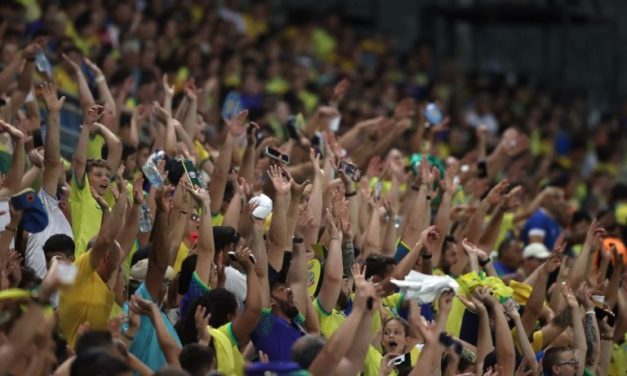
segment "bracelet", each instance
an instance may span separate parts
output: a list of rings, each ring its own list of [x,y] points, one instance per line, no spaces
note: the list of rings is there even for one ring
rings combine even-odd
[[[293,237],[293,243],[295,244],[299,244],[304,243],[304,239],[299,237]]]
[[[431,259],[432,259],[433,255],[432,257],[432,254],[421,254],[421,258],[426,260]]]
[[[432,200],[432,196],[428,195],[427,194],[426,200],[428,201]]]
[[[349,193],[345,193],[345,197],[347,198],[352,197],[356,195],[357,195],[357,191],[356,190],[354,191]]]
[[[488,257],[487,258],[483,260],[479,260],[479,265],[482,267],[490,263],[492,258]]]
[[[417,192],[419,191],[419,187],[415,185],[413,185],[412,184],[411,189]]]
[[[595,315],[595,311],[593,310],[588,310],[590,311],[586,311],[585,314],[586,315],[590,314]]]
[[[613,338],[613,336],[606,336],[602,335],[601,338],[601,340],[606,341],[611,341],[615,340]]]
[[[12,227],[8,225],[5,226],[5,231],[10,231],[15,233],[17,232],[17,228]]]
[[[340,241],[340,238],[338,237],[331,237],[330,240],[331,241],[335,240]]]
[[[95,82],[98,83],[104,82],[105,81],[105,77],[102,75],[95,77]]]

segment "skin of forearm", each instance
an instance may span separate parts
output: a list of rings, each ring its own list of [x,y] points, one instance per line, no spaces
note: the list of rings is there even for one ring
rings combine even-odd
[[[362,371],[365,357],[366,357],[369,347],[370,325],[372,321],[373,314],[372,311],[364,314],[353,339],[354,344],[350,347],[345,356],[349,361],[353,369],[348,370],[343,374],[358,374]]]
[[[479,336],[477,346],[477,352],[476,354],[477,358],[476,362],[477,366],[477,369],[483,369],[483,364],[486,357],[493,349],[493,344],[492,337],[489,324],[489,317],[487,311],[483,310],[478,314],[479,318],[479,322],[478,329]]]
[[[364,258],[367,258],[369,254],[373,253],[381,249],[382,242],[381,241],[381,228],[380,230],[381,225],[377,208],[374,208],[371,213],[369,224],[366,233],[364,248]]]
[[[521,317],[521,321],[523,325],[525,334],[529,336],[533,333],[533,329],[536,321],[542,312],[542,307],[545,300],[545,293],[548,280],[548,275],[542,266],[538,268],[539,272],[537,275],[536,283],[532,284],[533,288],[522,315]]]
[[[251,185],[255,180],[254,172],[255,168],[256,158],[255,144],[251,144],[247,146],[244,154],[243,161],[239,174],[241,178],[242,177]]]
[[[493,314],[493,319],[495,322],[495,336],[496,340],[495,347],[496,355],[499,360],[499,364],[503,367],[504,374],[509,375],[513,374],[515,366],[515,359],[514,344],[507,322],[505,315],[498,306],[494,306],[492,310]]]
[[[586,340],[587,350],[586,355],[586,359],[585,363],[587,368],[591,369],[595,369],[597,365],[599,356],[600,346],[600,337],[595,315],[586,313],[584,317],[584,327]]]
[[[197,116],[198,102],[197,98],[188,99],[189,106],[185,115],[183,122],[182,122],[184,130],[189,134],[193,134],[193,131],[197,121]]]
[[[33,166],[32,167],[28,169],[22,178],[21,184],[20,185],[18,189],[18,191],[20,191],[27,188],[32,186],[34,182],[39,176],[41,174],[41,170],[39,167]]]
[[[618,299],[619,289],[622,274],[624,266],[615,264],[609,283],[605,291],[606,301],[609,307],[613,308],[616,304]]]
[[[24,172],[25,166],[25,154],[24,145],[22,140],[16,140],[13,151],[11,162],[7,173],[5,179],[5,183],[9,190],[13,193],[17,192],[21,184]]]
[[[521,320],[520,317],[515,317],[514,320],[515,326],[517,329],[517,333],[519,342],[523,355],[527,358],[530,363],[530,368],[536,369],[538,365],[535,355],[534,351],[526,333]]]
[[[442,196],[442,198],[435,219],[435,224],[441,236],[438,239],[435,247],[433,248],[440,250],[444,241],[445,236],[449,234],[451,225],[450,216],[452,198],[452,194],[446,190]],[[438,265],[440,260],[440,252],[437,252],[433,257],[432,261],[434,265]]]
[[[587,348],[585,331],[582,322],[579,312],[579,306],[569,307],[571,314],[572,319],[571,324],[573,328],[573,341],[576,352],[579,359],[586,359]],[[580,367],[578,371],[578,376],[583,374],[584,367]]]
[[[304,246],[301,242],[300,244],[295,244],[292,253],[292,261],[288,273],[287,281],[293,293],[294,304],[298,307],[299,312],[306,312],[307,308],[306,306],[308,298],[306,287],[306,258]]]
[[[426,184],[421,184],[418,194],[409,213],[408,214],[407,223],[402,236],[402,239],[405,244],[411,245],[417,242],[421,232],[426,227],[423,213],[425,212],[427,205],[427,192],[428,188]]]
[[[218,213],[222,205],[227,182],[227,178],[231,164],[231,157],[234,141],[231,135],[227,135],[225,142],[222,144],[211,179],[211,183],[209,186],[209,191],[211,199],[211,209],[212,213]]]
[[[352,239],[344,239],[342,246],[342,256],[343,276],[350,276],[351,272],[351,268],[355,261],[354,246]]]
[[[269,232],[269,244],[270,242],[268,260],[270,265],[276,270],[280,270],[283,262],[283,252],[290,247],[290,241],[288,237],[287,220],[287,214],[289,198],[289,193],[275,196],[272,219]]]
[[[396,249],[396,239],[397,237],[395,219],[390,217],[386,223],[383,241],[383,245],[382,249],[384,254],[390,256],[394,256]]]
[[[239,217],[242,210],[242,198],[240,193],[236,192],[233,196],[228,206],[224,216],[223,222],[223,226],[229,226],[233,227],[237,232],[239,229]]]

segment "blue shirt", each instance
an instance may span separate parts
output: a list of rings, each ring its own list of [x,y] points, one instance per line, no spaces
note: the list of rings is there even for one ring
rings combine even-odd
[[[516,273],[517,269],[513,269],[509,268],[496,259],[493,263],[493,266],[499,277],[501,277],[505,275]]]
[[[140,326],[134,339],[130,346],[129,351],[152,370],[156,371],[167,364],[166,358],[161,349],[159,343],[156,330],[149,317],[142,315],[140,318]],[[175,340],[179,347],[182,346],[177,333],[164,312],[160,312],[164,323],[170,335]],[[154,300],[148,291],[144,283],[142,283],[135,293],[137,295],[144,299],[154,302]]]
[[[550,251],[553,247],[562,230],[557,220],[548,215],[546,211],[542,208],[535,211],[531,217],[526,222],[521,237],[524,243],[527,244],[529,240],[528,233],[531,229],[537,228],[545,231],[544,244]]]
[[[179,305],[180,315],[181,318],[185,317],[186,312],[189,304],[193,303],[196,299],[204,294],[209,293],[210,289],[200,278],[194,270],[191,278],[189,288],[187,292],[183,297]]]
[[[269,360],[273,362],[280,361],[291,362],[291,350],[294,342],[306,334],[302,326],[304,322],[304,318],[300,312],[295,319],[289,322],[271,313],[269,308],[262,309],[260,321],[250,337],[257,351],[262,351],[268,355]]]

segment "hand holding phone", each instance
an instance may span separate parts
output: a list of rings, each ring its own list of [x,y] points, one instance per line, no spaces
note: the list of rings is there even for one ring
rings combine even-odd
[[[361,170],[354,164],[343,160],[341,161],[340,161],[338,166],[338,170],[342,171],[350,178],[355,182],[359,182],[361,177]]]
[[[388,363],[388,367],[394,367],[402,364],[405,360],[405,354],[402,354],[398,356],[391,359]]]
[[[285,165],[289,165],[290,161],[289,155],[283,153],[278,149],[271,147],[267,146],[264,152],[264,155],[281,163]]]

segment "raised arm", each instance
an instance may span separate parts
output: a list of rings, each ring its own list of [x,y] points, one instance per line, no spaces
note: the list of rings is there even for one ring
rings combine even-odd
[[[155,299],[160,296],[161,286],[164,277],[169,263],[169,241],[168,198],[168,192],[165,190],[158,190],[156,200],[157,206],[152,234],[152,248],[148,256],[148,268],[145,283],[147,289],[153,299]]]
[[[181,350],[176,342],[169,333],[165,325],[159,306],[155,303],[151,301],[143,299],[134,293],[130,300],[129,308],[135,312],[146,316],[151,320],[156,332],[159,345],[169,365],[176,368],[180,368],[179,355]]]
[[[339,229],[339,224],[335,222],[330,210],[327,207],[326,214],[326,223],[330,237],[328,247],[328,255],[325,263],[324,272],[324,276],[321,288],[317,298],[319,305],[327,312],[332,312],[337,302],[341,289],[343,269],[341,243],[342,245],[342,233]]]
[[[527,335],[519,314],[517,308],[512,300],[511,300],[502,305],[503,306],[506,314],[514,323],[516,329],[518,342],[523,356],[528,359],[529,364],[532,369],[537,369],[538,365],[533,348],[529,340],[529,336]]]
[[[290,246],[290,241],[288,231],[287,214],[290,198],[290,191],[292,182],[284,175],[282,168],[272,163],[268,171],[268,175],[272,182],[275,192],[273,207],[272,219],[269,232],[268,251],[268,264],[278,271],[281,269],[283,262],[283,254]]]
[[[10,115],[10,119],[14,119],[20,109],[24,103],[32,87],[32,80],[35,64],[34,60],[36,51],[40,47],[36,44],[29,44],[22,53],[25,59],[21,74],[20,75],[16,89],[11,96],[10,104],[11,108]]]
[[[420,187],[412,186],[412,190],[419,191],[413,202],[410,202],[411,208],[408,214],[406,225],[401,238],[405,244],[414,244],[418,241],[420,234],[429,223],[425,221],[425,213],[431,202],[427,199],[437,172],[435,168],[430,169],[425,158],[420,167]],[[435,250],[434,258],[439,260],[439,254],[440,250]]]
[[[599,360],[601,343],[599,327],[597,323],[596,317],[594,309],[594,305],[591,299],[591,290],[584,285],[581,285],[578,291],[578,299],[584,307],[585,314],[584,315],[584,329],[587,347],[585,361],[585,367],[591,370],[596,370]]]
[[[97,65],[87,58],[84,58],[83,61],[95,75],[95,80],[99,96],[101,101],[115,114],[117,113],[116,103],[107,84],[106,79],[101,69]]]
[[[241,349],[249,342],[249,337],[257,325],[261,315],[262,303],[260,285],[259,280],[255,272],[255,267],[251,260],[252,252],[249,248],[240,247],[236,253],[237,261],[244,267],[246,274],[247,292],[246,294],[245,309],[236,316],[232,323],[232,331]]]
[[[71,68],[76,77],[79,90],[80,105],[83,110],[84,111],[95,105],[95,101],[92,94],[88,84],[82,71],[80,65],[64,54],[61,55],[63,59]]]
[[[195,271],[199,278],[205,283],[209,284],[211,268],[215,254],[215,246],[213,237],[211,207],[211,200],[207,191],[196,187],[192,188],[187,182],[184,186],[188,192],[192,195],[197,204],[201,209],[201,214],[198,245],[198,254]]]
[[[592,263],[592,256],[596,250],[601,247],[601,239],[605,234],[605,230],[599,227],[596,221],[593,221],[588,230],[584,244],[580,253],[577,257],[571,271],[568,275],[567,281],[570,287],[578,287],[581,282],[587,277],[586,272],[589,267]]]
[[[483,365],[486,357],[494,348],[490,326],[490,319],[486,307],[477,297],[473,296],[470,300],[462,296],[458,296],[459,299],[466,307],[477,315],[479,319],[477,344],[476,363],[477,369],[479,370],[483,369]]]
[[[246,120],[249,112],[245,110],[237,114],[234,118],[227,120],[228,133],[224,142],[221,146],[220,150],[211,179],[211,183],[209,187],[209,193],[212,201],[211,210],[212,214],[219,213],[223,200],[226,187],[228,174],[230,169],[235,138],[241,135],[246,130]]]
[[[122,153],[123,148],[122,143],[118,137],[108,128],[102,124],[97,122],[93,124],[96,132],[100,134],[105,140],[106,145],[108,149],[107,164],[113,172],[119,167],[121,161]]]
[[[194,134],[194,129],[196,125],[197,121],[198,103],[198,95],[197,90],[194,84],[190,82],[185,89],[185,94],[188,100],[189,105],[187,111],[183,120],[181,123],[183,124],[183,128],[187,134]]]
[[[119,219],[124,218],[128,201],[128,191],[126,188],[126,182],[118,174],[118,188],[120,191],[120,195],[110,214],[103,199],[95,193],[92,187],[92,194],[100,205],[103,211],[103,221],[90,254],[90,262],[93,270],[99,265],[100,261],[114,244],[116,236],[124,225],[124,221]],[[111,265],[110,270],[116,270],[118,266]],[[119,262],[123,262],[120,258]]]
[[[356,274],[355,278],[356,294],[353,309],[348,317],[326,343],[323,348],[310,365],[309,370],[312,374],[317,375],[332,374],[351,348],[355,345],[355,337],[367,311],[372,310],[375,305],[377,299],[376,290],[373,284],[366,281],[363,274]],[[370,343],[367,339],[361,342]],[[365,333],[370,333],[366,329]]]
[[[141,206],[144,202],[143,189],[143,185],[144,181],[142,175],[133,182],[133,201],[126,213],[125,225],[117,236],[119,242],[122,249],[122,260],[125,260],[130,252],[139,232],[141,211]]]
[[[260,286],[260,291],[261,303],[263,308],[270,308],[270,290],[268,278],[268,264],[267,257],[263,235],[263,221],[258,219],[253,218],[251,248],[256,259],[255,270]],[[252,218],[253,207],[249,211]]]
[[[57,87],[50,83],[43,83],[40,87],[42,96],[46,105],[47,111],[47,128],[44,143],[44,161],[43,184],[43,188],[51,197],[56,197],[58,178],[60,171],[58,166],[61,166],[60,143],[60,112],[65,101],[65,97],[58,98]]]
[[[499,302],[493,296],[487,288],[479,292],[480,299],[490,310],[495,329],[495,346],[496,356],[498,360],[498,364],[502,367],[505,375],[513,375],[515,368],[515,353],[513,341],[506,317],[500,306]]]
[[[12,158],[7,174],[4,180],[5,184],[0,190],[0,198],[8,198],[18,191],[23,177],[25,166],[24,135],[21,131],[0,119],[0,132],[8,132],[14,143]]]
[[[72,163],[73,174],[80,186],[84,186],[84,180],[87,157],[87,152],[89,140],[89,135],[94,127],[93,124],[101,118],[103,111],[103,107],[98,105],[93,105],[88,110],[81,128],[81,132],[79,136],[79,140],[73,156]]]
[[[532,335],[534,326],[542,311],[542,310],[546,296],[546,291],[549,274],[558,269],[562,261],[561,252],[554,250],[557,254],[555,254],[545,261],[542,266],[538,270],[538,276],[533,286],[531,294],[528,300],[523,313],[521,316],[521,321],[526,334],[528,336]]]
[[[586,358],[587,346],[585,332],[579,312],[579,305],[570,287],[566,283],[562,283],[561,288],[561,292],[563,295],[571,314],[571,324],[573,328],[573,342],[577,358],[578,359],[583,362]],[[583,375],[585,367],[579,367],[576,374],[579,376]]]

